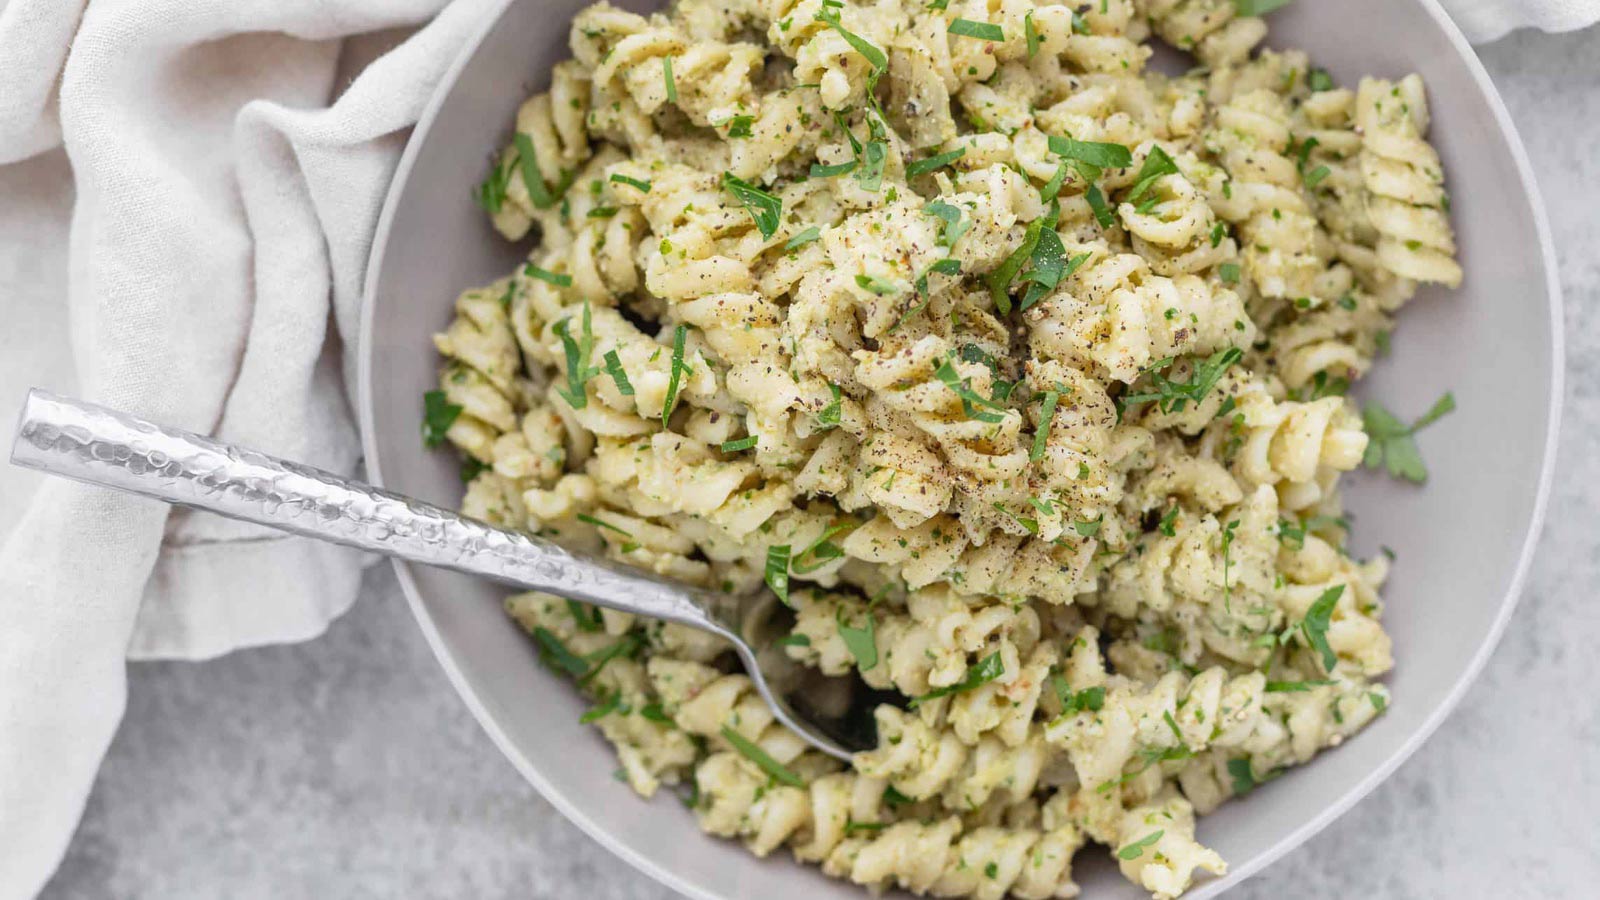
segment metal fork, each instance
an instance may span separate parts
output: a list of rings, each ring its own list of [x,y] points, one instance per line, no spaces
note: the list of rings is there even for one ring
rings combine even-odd
[[[757,691],[781,722],[819,750],[842,760],[873,743],[869,727],[863,730],[860,704],[807,704],[804,697],[818,688],[814,675],[793,664],[773,641],[783,635],[781,608],[772,595],[734,597],[672,582],[633,568],[576,555],[549,541],[461,516],[449,510],[321,470],[36,389],[26,399],[12,450],[12,464],[410,561],[492,579],[524,590],[536,590],[646,617],[680,623],[716,634],[731,643]],[[831,679],[835,701],[843,680]]]

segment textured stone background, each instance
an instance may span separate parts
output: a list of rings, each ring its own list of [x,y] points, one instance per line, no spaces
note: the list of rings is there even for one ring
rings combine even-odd
[[[459,703],[424,645],[386,565],[370,572],[359,604],[319,642],[241,652],[209,664],[143,664],[132,666],[128,713],[93,792],[84,822],[46,898],[378,897],[453,896],[654,900],[673,896],[618,860],[566,822],[515,773]],[[1481,50],[1528,144],[1552,216],[1567,299],[1568,404],[1555,497],[1527,594],[1493,660],[1458,710],[1412,761],[1342,819],[1232,894],[1240,898],[1594,897],[1600,872],[1600,710],[1591,667],[1600,631],[1600,315],[1600,29],[1566,36],[1520,35]]]

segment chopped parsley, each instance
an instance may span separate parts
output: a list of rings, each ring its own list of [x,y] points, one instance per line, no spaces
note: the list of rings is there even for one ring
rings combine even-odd
[[[1319,680],[1286,682],[1282,681],[1269,681],[1265,683],[1264,691],[1268,693],[1291,693],[1306,692],[1316,687],[1334,685],[1336,681],[1325,679]]]
[[[425,447],[433,448],[439,446],[445,440],[448,429],[452,426],[463,410],[462,406],[448,402],[445,393],[441,390],[433,390],[423,393],[424,413],[421,428],[422,436]]]
[[[479,206],[492,215],[500,213],[503,207],[507,189],[511,175],[511,168],[502,161],[495,164],[489,174],[473,194]]]
[[[937,242],[939,247],[950,248],[972,227],[972,223],[964,218],[962,210],[958,207],[935,199],[924,207],[924,212],[940,219],[943,223]]]
[[[676,104],[678,100],[678,93],[672,65],[672,59],[671,55],[663,57],[663,74],[667,101]]]
[[[722,181],[722,186],[735,196],[746,208],[764,239],[771,239],[779,228],[782,214],[782,203],[779,198],[735,176],[731,173],[725,171]]]
[[[1345,589],[1345,585],[1336,585],[1325,591],[1310,607],[1301,623],[1301,630],[1311,647],[1319,654],[1324,670],[1331,673],[1337,662],[1337,657],[1327,640],[1327,632],[1331,624],[1332,615],[1337,603]]]
[[[561,339],[564,351],[567,371],[567,387],[557,387],[557,391],[573,409],[584,409],[587,404],[586,383],[601,370],[591,365],[594,342],[590,304],[585,300],[581,322],[582,332],[581,337],[575,340],[570,333],[570,317],[557,323],[553,330]]]
[[[1132,159],[1132,151],[1124,145],[1113,143],[1078,141],[1068,137],[1048,136],[1048,144],[1050,151],[1064,158],[1088,164],[1099,169],[1131,167]]]
[[[684,360],[687,327],[681,324],[675,327],[668,386],[663,404],[662,415],[663,428],[677,405],[682,376],[689,369]]]
[[[1004,663],[999,653],[995,651],[977,663],[970,666],[962,680],[954,684],[932,690],[927,694],[912,699],[909,704],[912,709],[922,704],[941,697],[972,690],[1000,677],[1005,672]]]
[[[583,513],[579,513],[574,517],[578,520],[605,529],[618,533],[625,537],[632,537],[633,535],[620,527],[591,515]]]
[[[616,350],[610,350],[604,355],[605,371],[613,380],[620,394],[627,396],[635,396],[635,391],[623,367]]]
[[[971,386],[970,380],[962,378],[954,365],[954,355],[944,360],[935,372],[935,376],[960,397],[965,417],[996,425],[1004,420],[1004,406],[991,400],[981,397]],[[979,407],[984,407],[991,410],[998,410],[1003,412],[987,412]]]
[[[1154,188],[1155,183],[1162,177],[1179,174],[1179,170],[1175,162],[1159,145],[1155,145],[1141,168],[1133,190],[1126,199],[1127,203],[1138,204],[1143,197]]]
[[[1028,56],[1031,60],[1040,49],[1041,40],[1033,22],[1033,11],[1029,10],[1024,16],[1024,33]]]
[[[1369,402],[1363,410],[1363,423],[1370,440],[1364,456],[1364,464],[1369,468],[1383,467],[1393,476],[1420,484],[1427,480],[1428,472],[1414,439],[1416,433],[1457,408],[1452,392],[1447,392],[1421,417],[1408,426],[1377,402]]]
[[[638,180],[625,175],[617,174],[613,174],[609,176],[609,181],[615,183],[624,184],[635,188],[645,193],[649,192],[651,188],[651,182],[647,180]]]
[[[1170,357],[1158,361],[1145,370],[1151,381],[1152,391],[1124,397],[1121,402],[1123,408],[1147,402],[1156,402],[1162,413],[1170,413],[1184,410],[1189,402],[1200,404],[1220,380],[1229,367],[1242,360],[1242,350],[1230,347],[1216,352],[1195,366],[1188,382],[1174,381],[1161,374],[1176,361]]]
[[[858,274],[853,277],[856,285],[878,296],[894,296],[900,293],[900,289],[895,283],[879,277],[862,274]]]
[[[747,138],[751,136],[755,116],[749,115],[737,115],[728,120],[727,137],[732,138]]]
[[[1145,850],[1155,844],[1164,835],[1164,830],[1159,829],[1142,838],[1126,845],[1117,850],[1116,854],[1118,858],[1127,861],[1138,859],[1143,855]]]
[[[755,744],[725,724],[720,730],[721,736],[741,754],[751,761],[772,778],[782,784],[793,787],[803,787],[805,783],[798,775],[784,766]]]
[[[1030,461],[1038,462],[1042,457],[1047,445],[1048,436],[1057,408],[1061,395],[1060,391],[1052,389],[1044,392],[1039,421],[1029,455]]]
[[[1218,268],[1219,276],[1223,282],[1232,285],[1239,284],[1241,279],[1241,267],[1236,263],[1222,263]]]
[[[555,273],[528,262],[524,267],[524,274],[528,276],[545,282],[558,287],[569,287],[572,283],[571,275]]]
[[[579,722],[585,724],[591,723],[614,712],[625,714],[632,710],[623,702],[620,693],[611,693],[599,704],[587,711],[580,717]]]
[[[758,439],[754,434],[741,439],[723,442],[720,446],[721,451],[729,453],[752,449],[757,445]]]
[[[1030,222],[1025,231],[1022,244],[986,277],[986,283],[1001,314],[1009,314],[1011,307],[1009,288],[1025,265],[1031,261],[1045,231],[1053,232],[1059,215],[1059,207],[1053,204],[1050,212],[1045,216]]]
[[[1239,15],[1244,16],[1261,16],[1288,5],[1293,0],[1232,0]]]
[[[1000,43],[1005,40],[1002,27],[991,23],[978,22],[961,18],[957,18],[949,24],[947,30],[951,34]]]
[[[887,69],[888,60],[884,51],[865,39],[842,26],[840,10],[844,5],[838,0],[824,0],[822,7],[814,16],[814,20],[824,23],[841,35],[852,48],[865,59],[876,72]]]
[[[792,250],[809,243],[820,239],[820,230],[818,226],[811,226],[796,234],[787,241],[784,246],[784,250]]]
[[[910,178],[929,173],[948,165],[964,156],[966,148],[962,147],[955,150],[942,153],[909,163],[905,168],[906,177]]]
[[[791,546],[787,545],[768,546],[764,576],[766,584],[783,603],[789,605],[789,563]]]
[[[1312,68],[1307,80],[1309,88],[1314,92],[1323,92],[1335,89],[1335,83],[1330,73],[1322,68]]]
[[[879,654],[875,639],[875,621],[869,608],[866,613],[866,624],[864,628],[854,627],[846,624],[843,606],[839,606],[836,616],[836,625],[839,636],[855,659],[859,669],[864,672],[872,669],[879,663]]]
[[[554,204],[554,198],[545,181],[539,166],[535,149],[529,136],[518,131],[514,136],[513,141],[518,153],[521,171],[528,194],[535,207],[539,209],[546,209]]]
[[[575,654],[553,633],[542,627],[535,627],[533,635],[541,658],[546,664],[565,672],[575,678],[581,678],[589,672],[589,665],[583,658]]]
[[[837,384],[830,383],[829,387],[832,397],[830,401],[823,409],[819,411],[818,422],[826,428],[836,427],[840,424],[842,411],[842,393]]]

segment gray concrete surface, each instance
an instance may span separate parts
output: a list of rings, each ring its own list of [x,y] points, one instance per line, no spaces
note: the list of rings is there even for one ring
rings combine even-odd
[[[666,898],[673,896],[592,843],[537,796],[490,744],[455,697],[411,621],[388,569],[371,571],[358,606],[319,642],[243,652],[203,665],[159,663],[133,666],[128,714],[93,792],[84,822],[45,898],[396,897]],[[1595,896],[1600,878],[1600,703],[1591,667],[1600,644],[1600,300],[1600,30],[1566,36],[1519,35],[1481,51],[1527,139],[1552,214],[1568,301],[1569,399],[1554,503],[1528,592],[1498,652],[1459,710],[1409,763],[1341,820],[1231,895],[1241,898],[1574,898]]]

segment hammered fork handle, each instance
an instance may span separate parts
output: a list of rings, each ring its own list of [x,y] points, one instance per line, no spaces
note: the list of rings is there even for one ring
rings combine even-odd
[[[693,589],[606,561],[581,558],[553,543],[481,522],[335,474],[35,389],[27,395],[10,460],[21,466],[431,566],[458,571],[648,617],[665,619],[719,632],[725,630],[707,614],[709,600]]]

